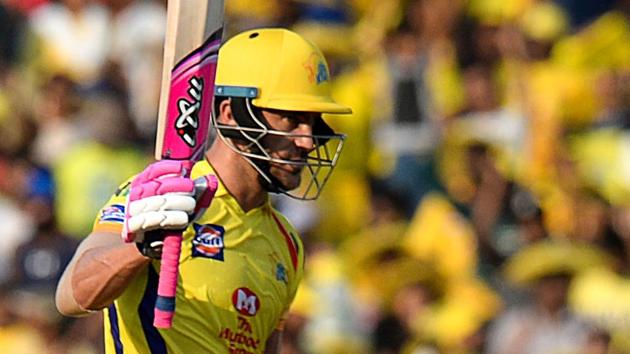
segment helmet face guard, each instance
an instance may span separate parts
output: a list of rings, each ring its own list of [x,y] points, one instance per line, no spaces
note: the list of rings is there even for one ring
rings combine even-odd
[[[352,112],[351,108],[336,102],[331,96],[331,86],[328,65],[321,51],[313,44],[294,32],[277,28],[253,29],[234,36],[220,48],[215,81],[215,107],[212,120],[218,136],[231,149],[245,158],[259,173],[262,184],[268,191],[285,194],[297,199],[310,200],[317,198],[336,164],[346,136],[334,132],[320,117],[314,122],[311,138],[314,144],[313,150],[299,161],[274,158],[266,145],[270,138],[296,139],[305,136],[272,129],[263,115],[261,110],[275,110],[287,112],[302,112],[348,114]],[[269,172],[274,165],[290,165],[302,167],[301,184],[294,190],[289,190],[294,186],[285,186]],[[236,125],[220,124],[217,119],[218,107],[224,99],[229,99]]]
[[[312,135],[297,134],[271,129],[262,115],[261,109],[252,105],[251,98],[240,99],[242,98],[230,97],[230,102],[237,125],[227,125],[218,122],[216,114],[212,115],[212,123],[216,130],[219,138],[231,149],[246,159],[257,171],[262,179],[263,185],[268,191],[287,195],[295,199],[306,200],[313,200],[318,197],[336,165],[345,141],[345,135],[335,133],[320,117],[315,121]],[[262,139],[273,136],[294,139],[307,136],[313,140],[314,148],[303,160],[289,160],[272,157]],[[270,169],[271,164],[279,164],[303,167],[300,186],[294,190],[289,190],[284,186],[271,174]],[[215,100],[217,108],[226,97],[217,97]],[[240,146],[235,145],[235,141],[241,142]],[[220,111],[215,108],[215,113]]]

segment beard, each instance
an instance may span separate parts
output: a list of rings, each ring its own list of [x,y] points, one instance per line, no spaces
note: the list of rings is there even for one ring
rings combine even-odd
[[[296,168],[293,166],[288,165],[284,165],[272,164],[269,170],[270,174],[273,178],[280,188],[286,191],[290,191],[298,188],[301,182],[302,176],[302,168]]]

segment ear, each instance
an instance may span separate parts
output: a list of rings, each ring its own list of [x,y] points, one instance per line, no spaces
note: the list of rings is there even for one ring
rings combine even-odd
[[[219,104],[218,109],[219,113],[217,118],[220,123],[226,125],[237,125],[233,115],[231,104],[231,99],[223,99]]]

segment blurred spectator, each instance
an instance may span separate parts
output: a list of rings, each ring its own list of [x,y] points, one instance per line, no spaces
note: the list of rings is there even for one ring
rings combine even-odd
[[[46,4],[50,2],[50,0],[4,0],[4,3],[8,6],[18,10],[26,15],[30,15],[34,11],[41,6]]]
[[[445,194],[434,192],[424,197],[417,209],[408,227],[404,231],[402,243],[407,250],[418,260],[431,264],[434,268],[438,275],[449,281],[455,281],[473,276],[476,272],[478,261],[478,245],[472,225],[455,207]]]
[[[81,140],[87,138],[80,131],[76,121],[76,115],[79,109],[80,101],[75,83],[65,76],[54,76],[49,81],[45,82],[39,91],[34,108],[35,118],[38,124],[38,130],[30,151],[33,161],[45,166],[52,166]]]
[[[567,307],[570,281],[577,274],[589,268],[606,265],[609,261],[608,257],[600,251],[589,246],[543,241],[524,248],[510,259],[505,269],[507,279],[513,283],[527,288],[531,293],[531,303],[519,305],[509,309],[496,320],[490,333],[488,353],[539,353],[562,352],[582,353],[588,340],[589,327],[578,319]]]
[[[409,334],[408,332],[397,318],[393,316],[388,316],[383,318],[378,322],[374,332],[372,335],[374,341],[373,345],[375,353],[382,354],[400,353],[407,340],[409,339]]]
[[[383,354],[390,353],[399,353],[410,346],[414,333],[414,327],[421,317],[430,311],[430,307],[436,296],[428,284],[421,282],[411,282],[400,289],[395,295],[393,300],[391,312],[382,317],[376,325],[373,335],[375,353]],[[412,346],[422,348],[420,352],[435,350],[431,344],[421,343]],[[419,348],[413,348],[414,352],[419,351]]]
[[[11,300],[11,295],[9,289],[4,286],[0,288],[0,347],[5,351],[13,353],[42,353],[46,352],[47,344],[45,340],[35,327],[24,321],[16,314],[14,304]]]
[[[54,289],[61,275],[62,271],[69,262],[78,242],[60,233],[57,227],[54,206],[54,187],[52,176],[48,170],[31,165],[23,208],[29,216],[36,228],[34,235],[31,239],[23,243],[16,249],[11,282],[15,289],[22,291],[49,298],[54,297]]]
[[[571,17],[571,24],[575,27],[580,27],[585,24],[586,24],[610,9],[612,7],[616,0],[599,0],[595,1],[591,0],[587,1],[567,0],[554,0],[559,4],[565,8]]]
[[[607,267],[593,268],[577,277],[573,283],[570,294],[570,305],[577,314],[590,321],[608,335],[609,346],[612,352],[626,352],[630,350],[630,341],[626,334],[630,328],[630,303],[628,299],[630,281],[626,275],[630,267],[630,213],[627,207],[615,207],[610,213],[614,235],[607,246],[616,257],[616,264],[615,268]]]
[[[348,272],[348,276],[359,304],[367,312],[361,315],[367,318],[374,316],[374,312],[379,312],[386,302],[390,301],[384,293],[390,293],[380,285],[379,279],[372,277],[369,267],[372,262],[378,262],[377,255],[382,251],[400,246],[402,238],[408,227],[408,223],[405,219],[403,206],[400,201],[402,198],[380,181],[373,179],[371,185],[369,212],[367,216],[367,222],[363,230],[346,238],[340,245],[340,254],[343,260],[344,269]],[[369,329],[370,324],[365,323]]]
[[[10,291],[5,295],[0,296],[0,307],[6,306],[8,310],[2,311],[3,322],[0,326],[0,345],[4,351],[12,353],[77,353],[94,354],[103,352],[102,346],[98,342],[103,340],[97,336],[97,344],[93,343],[94,335],[94,328],[102,332],[100,315],[76,320],[63,319],[59,313],[54,309],[54,299],[28,292]]]
[[[392,188],[407,191],[407,212],[410,216],[416,205],[431,184],[427,183],[431,177],[431,161],[430,157],[437,142],[438,137],[435,124],[429,110],[428,94],[424,78],[424,72],[427,58],[418,53],[420,44],[412,33],[400,33],[391,39],[393,48],[390,52],[389,71],[391,79],[393,111],[391,118],[380,126],[375,127],[375,143],[378,148],[385,151],[394,158],[395,168],[390,177]]]
[[[439,302],[444,293],[444,285],[430,264],[416,260],[407,252],[399,246],[384,246],[361,264],[367,280],[370,276],[374,278],[374,274],[380,274],[376,279],[370,279],[372,291],[380,296],[383,302],[380,306],[381,313],[373,325],[372,336],[373,345],[376,353],[399,353],[416,339],[422,339],[420,346],[433,345],[432,341],[424,341],[427,319],[435,304]]]
[[[623,162],[627,160],[626,142],[628,131],[628,115],[629,109],[627,97],[630,86],[627,75],[615,70],[604,69],[598,80],[597,96],[601,106],[591,125],[573,132],[568,137],[568,145],[575,160],[577,170],[581,175],[585,184],[602,196],[604,200],[613,204],[626,204],[630,187]]]
[[[290,27],[295,20],[296,12],[296,3],[300,0],[269,0],[265,1],[249,0],[236,0],[232,1],[226,1],[225,5],[228,18],[226,30],[228,39],[232,35],[250,29],[260,27],[279,26]]]
[[[465,26],[462,38],[464,45],[460,45],[460,60],[467,68],[476,62],[483,64],[489,71],[493,91],[499,105],[495,109],[514,119],[509,133],[503,136],[508,137],[516,131],[514,139],[508,140],[507,152],[514,154],[511,168],[518,168],[518,179],[536,190],[552,177],[548,167],[552,164],[553,155],[561,142],[558,135],[562,133],[561,120],[563,116],[561,98],[565,91],[559,84],[568,81],[570,74],[552,65],[549,60],[551,49],[567,30],[566,14],[551,1],[521,2],[496,2],[479,0],[472,3],[469,10],[473,19],[474,28],[478,27],[485,30],[480,32],[479,45],[467,50]],[[480,11],[490,4],[494,5],[485,11]]]
[[[310,247],[309,262],[305,269],[308,275],[303,281],[303,285],[308,288],[309,310],[307,320],[303,327],[299,337],[303,348],[310,353],[350,354],[355,353],[364,353],[367,349],[366,338],[358,314],[359,306],[356,295],[352,292],[342,260],[333,249],[323,244]]]
[[[404,12],[405,17],[398,29],[390,35],[386,44],[388,79],[386,89],[390,104],[389,116],[374,125],[374,141],[376,148],[392,160],[393,168],[387,175],[390,186],[406,197],[406,216],[411,217],[417,204],[427,192],[437,188],[434,174],[433,155],[440,138],[440,129],[441,121],[447,109],[435,89],[437,75],[445,74],[441,79],[448,80],[452,62],[452,43],[449,37],[453,31],[460,8],[459,1],[445,1],[420,0],[408,2]]]
[[[113,16],[110,32],[112,37],[112,43],[109,58],[118,68],[122,77],[124,90],[128,93],[129,108],[133,122],[144,141],[153,142],[156,130],[156,119],[158,112],[158,103],[161,85],[163,44],[166,27],[166,11],[164,3],[153,1],[123,0],[107,0]]]
[[[433,303],[428,313],[420,319],[420,323],[416,323],[416,332],[415,341],[410,344],[410,348],[415,348],[419,345],[432,345],[440,353],[486,353],[488,324],[503,310],[501,300],[495,292],[478,279],[469,277],[450,284],[446,287],[441,300]]]
[[[481,247],[480,251],[482,259],[486,266],[499,267],[505,258],[523,245],[528,239],[520,237],[526,236],[519,233],[520,221],[526,222],[531,220],[535,222],[540,211],[535,199],[531,194],[518,184],[508,180],[500,170],[490,149],[485,144],[473,145],[468,150],[468,162],[473,180],[476,186],[476,191],[470,207],[471,218]],[[529,234],[530,237],[541,238],[546,236],[544,229],[535,234]]]
[[[13,9],[3,2],[0,5],[0,72],[4,76],[4,72],[7,68],[19,63],[19,60],[23,60],[20,54],[24,50],[23,45],[24,45],[26,24],[25,17],[22,16]]]
[[[2,342],[2,348],[11,352],[24,353],[36,352],[41,353],[61,353],[80,348],[85,339],[68,341],[63,328],[70,322],[63,319],[54,309],[54,289],[63,269],[70,259],[77,242],[63,235],[56,230],[55,215],[53,208],[54,188],[52,176],[48,170],[34,165],[23,160],[18,166],[13,167],[21,172],[15,178],[23,182],[18,193],[21,208],[35,227],[34,234],[24,239],[9,258],[13,261],[5,268],[11,275],[7,283],[11,290],[2,298],[0,306],[10,306],[10,312],[6,318],[13,318],[13,323],[0,329],[4,333],[12,333],[18,339],[14,342]],[[86,344],[83,349],[92,354],[91,344]],[[19,349],[25,345],[32,349]]]
[[[91,85],[98,79],[106,60],[110,42],[110,15],[106,8],[98,3],[90,0],[62,0],[58,2],[53,2],[40,7],[30,16],[30,28],[40,41],[42,50],[38,65],[41,71],[47,74],[65,74],[82,85]]]
[[[76,146],[66,153],[53,170],[58,195],[55,206],[58,211],[60,231],[74,237],[80,237],[88,233],[92,226],[94,214],[99,210],[100,206],[117,188],[123,180],[145,165],[149,156],[135,145],[137,139],[127,111],[119,98],[109,93],[96,92],[86,101],[79,115],[91,138]],[[117,169],[111,169],[115,165]]]
[[[561,352],[577,352],[586,346],[587,329],[573,315],[564,311],[569,281],[569,277],[562,275],[550,276],[539,279],[534,287],[536,308],[517,309],[510,310],[500,317],[491,333],[490,353],[538,353]]]
[[[616,128],[626,130],[630,129],[630,72],[619,72],[611,70],[602,73],[597,83],[597,93],[598,97],[601,102],[601,108],[594,118],[594,123],[595,128]]]
[[[17,247],[21,244],[28,241],[33,237],[35,230],[34,223],[30,216],[24,210],[20,204],[21,199],[25,193],[26,187],[26,181],[29,176],[29,172],[28,168],[29,164],[18,158],[14,157],[2,156],[0,159],[0,174],[2,183],[0,183],[0,222],[3,226],[3,236],[0,240],[0,285],[5,284],[10,278],[12,274],[12,264]]]

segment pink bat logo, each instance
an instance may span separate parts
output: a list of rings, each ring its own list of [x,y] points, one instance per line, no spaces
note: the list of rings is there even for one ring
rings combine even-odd
[[[192,77],[189,81],[190,86],[188,90],[188,94],[193,99],[192,103],[185,98],[180,98],[178,101],[178,107],[179,115],[175,122],[175,127],[179,136],[185,141],[188,146],[195,147],[196,143],[196,132],[199,126],[199,113],[201,105],[201,100],[204,86],[203,79],[196,77]]]

